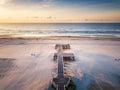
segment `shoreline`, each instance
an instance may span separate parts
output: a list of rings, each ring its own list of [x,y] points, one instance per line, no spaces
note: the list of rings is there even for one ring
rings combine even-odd
[[[34,39],[47,40],[67,40],[65,39],[70,40],[115,40],[120,41],[120,37],[110,36],[103,35],[93,36],[18,36],[4,35],[0,35],[0,39],[26,39],[26,40],[30,39]]]

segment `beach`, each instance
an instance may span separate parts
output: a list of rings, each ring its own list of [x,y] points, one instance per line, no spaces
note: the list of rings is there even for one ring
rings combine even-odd
[[[0,0],[0,90],[120,90],[120,0]]]
[[[71,62],[65,62],[65,72],[71,76],[74,83],[75,83],[77,90],[119,90],[120,88],[120,39],[118,38],[100,38],[90,37],[92,38],[86,37],[65,37],[60,36],[62,37],[52,37],[28,38],[15,38],[17,37],[0,38],[0,89],[3,90],[55,90],[51,87],[52,73],[56,71],[57,66],[57,62],[53,60],[54,53],[56,52],[55,47],[56,44],[66,44],[70,43],[71,49],[66,52],[71,52],[73,53],[75,57],[75,61]]]

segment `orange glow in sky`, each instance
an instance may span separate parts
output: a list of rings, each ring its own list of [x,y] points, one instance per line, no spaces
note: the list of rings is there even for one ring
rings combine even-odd
[[[95,5],[89,4],[80,4],[82,3],[78,4],[73,3],[73,5],[66,2],[66,4],[60,4],[64,2],[62,2],[56,3],[57,0],[40,0],[42,1],[38,0],[39,2],[38,4],[37,0],[35,3],[34,0],[30,0],[29,2],[26,0],[21,0],[21,2],[18,0],[0,0],[0,23],[14,23],[18,22],[19,23],[24,22],[22,23],[33,22],[37,23],[40,22],[60,22],[120,22],[120,12],[119,7],[114,8],[114,4],[112,5],[111,3],[109,4],[108,2],[109,8],[105,8],[105,7],[104,3]],[[111,9],[110,6],[110,5],[111,5]]]

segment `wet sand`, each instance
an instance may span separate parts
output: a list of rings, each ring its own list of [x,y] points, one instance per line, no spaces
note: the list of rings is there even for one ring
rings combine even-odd
[[[68,74],[72,76],[72,79],[76,85],[77,90],[119,90],[120,88],[120,39],[103,38],[89,38],[69,37],[61,37],[63,38],[57,37],[48,37],[46,38],[9,38],[5,39],[1,38],[0,41],[0,90],[48,90],[52,90],[53,89],[49,87],[52,76],[52,72],[55,72],[57,65],[57,64],[53,59],[54,52],[56,52],[54,48],[55,48],[55,44],[62,43],[69,43],[71,46],[71,50],[66,52],[73,52],[76,60],[73,62],[66,62],[65,65],[65,69]]]

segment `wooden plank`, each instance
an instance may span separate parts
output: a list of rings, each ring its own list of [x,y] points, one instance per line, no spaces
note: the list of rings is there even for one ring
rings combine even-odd
[[[73,53],[63,53],[63,49],[69,49],[70,47],[70,45],[68,44],[63,45],[57,44],[55,47],[56,50],[57,48],[58,52],[59,53],[54,53],[54,59],[57,59],[58,63],[58,74],[57,78],[54,78],[53,80],[55,83],[57,87],[56,89],[59,90],[65,90],[65,86],[68,86],[69,81],[70,82],[69,78],[64,78],[64,74],[63,69],[64,65],[63,67],[63,59],[64,57],[68,57],[72,58],[70,57],[74,58],[74,57]]]

